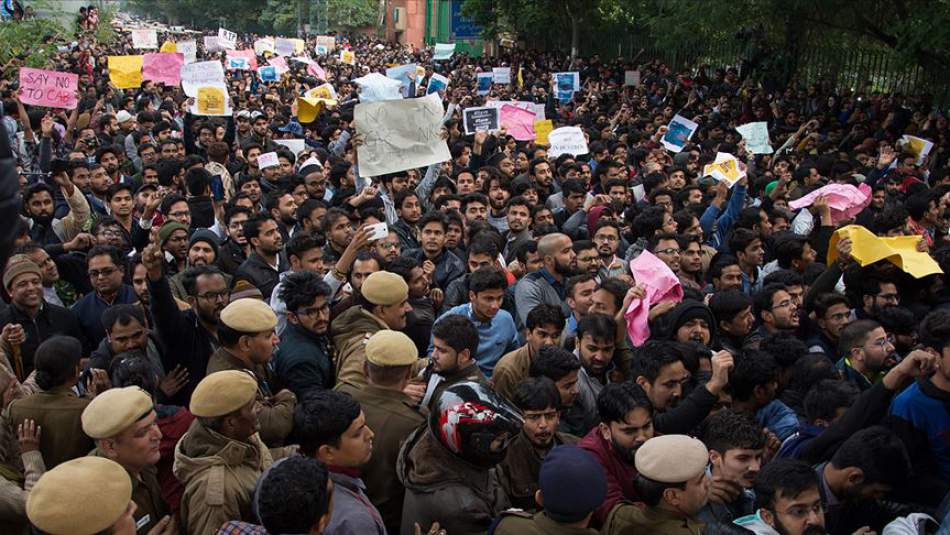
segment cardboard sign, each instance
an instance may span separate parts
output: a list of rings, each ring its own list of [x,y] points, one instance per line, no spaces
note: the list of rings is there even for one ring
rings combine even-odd
[[[444,91],[448,87],[449,81],[447,77],[437,74],[433,74],[428,83],[426,90],[426,95],[434,93],[438,91]]]
[[[184,55],[180,53],[150,53],[143,56],[143,79],[162,83],[168,86],[177,86],[181,79],[180,74],[181,68],[184,64]]]
[[[279,37],[275,38],[273,52],[278,55],[285,56],[292,56],[295,52],[295,45],[293,41],[289,39]]]
[[[548,136],[550,147],[548,151],[548,156],[555,159],[563,154],[570,154],[574,156],[580,156],[589,152],[588,146],[582,130],[577,127],[562,127],[552,131]]]
[[[78,75],[76,74],[22,67],[19,72],[19,100],[25,104],[55,108],[70,109],[76,108],[78,101],[77,97]]]
[[[219,28],[217,36],[220,44],[228,48],[236,48],[237,44],[237,34],[233,32],[227,30],[223,28]]]
[[[357,148],[361,176],[367,177],[427,166],[452,159],[447,143],[440,135],[444,113],[443,105],[437,94],[420,98],[364,103],[358,104],[354,110],[354,124],[359,135],[363,137],[364,143]]]
[[[730,188],[741,179],[746,176],[746,172],[740,169],[736,158],[732,154],[726,153],[718,152],[714,163],[705,165],[703,175],[706,176],[711,176],[717,180],[728,184]]]
[[[267,152],[259,155],[257,160],[258,168],[261,170],[272,167],[277,167],[281,164],[279,164],[278,156],[276,152]]]
[[[497,108],[485,107],[476,107],[474,108],[468,108],[463,111],[463,116],[464,128],[466,135],[473,134],[477,131],[490,131],[499,129],[499,111]]]
[[[511,67],[497,67],[492,69],[493,83],[507,85],[511,83]]]
[[[142,72],[143,60],[143,56],[139,55],[132,56],[108,56],[108,65],[110,81],[119,89],[126,89],[139,88],[143,80]]]
[[[225,77],[224,70],[220,61],[205,61],[184,65],[181,69],[181,83],[183,91],[187,96],[195,98],[197,97],[198,88],[202,86],[225,86]]]
[[[229,69],[246,70],[256,70],[258,66],[256,56],[253,50],[228,50],[226,54]]]
[[[154,30],[134,30],[131,32],[133,47],[137,49],[157,49],[158,45],[157,32]]]
[[[316,43],[317,48],[322,46],[325,50],[324,55],[328,54],[334,51],[336,46],[336,41],[334,36],[317,36]]]
[[[493,73],[477,73],[477,95],[486,95],[490,92],[493,79]]]
[[[664,147],[673,152],[678,153],[683,150],[685,146],[698,127],[698,124],[677,114],[671,120],[668,126],[668,131],[661,140]]]
[[[549,144],[549,136],[553,129],[553,122],[550,120],[535,120],[534,125],[534,129],[536,136],[536,143],[539,144],[545,145]]]
[[[194,109],[196,115],[220,116],[230,114],[230,110],[227,101],[227,89],[223,86],[203,86],[197,89],[197,94],[196,103]]]
[[[184,63],[186,64],[195,63],[197,59],[197,46],[195,40],[176,42],[176,51],[184,55]]]
[[[438,61],[450,60],[454,53],[456,47],[456,43],[450,43],[446,44],[440,43],[436,43],[434,49],[433,60]]]

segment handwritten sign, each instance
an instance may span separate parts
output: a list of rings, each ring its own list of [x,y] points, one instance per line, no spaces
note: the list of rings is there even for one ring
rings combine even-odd
[[[108,56],[108,65],[110,81],[119,89],[126,89],[139,88],[143,80],[142,72],[143,60],[143,56],[139,55],[132,56]]]
[[[769,154],[774,153],[770,143],[767,121],[749,123],[736,127],[736,129],[746,142],[748,149],[754,154]]]
[[[187,41],[176,42],[176,51],[184,55],[184,63],[186,64],[195,63],[197,59],[197,46],[195,40],[191,40]]]
[[[158,45],[157,32],[154,30],[132,30],[132,39],[133,47],[137,49],[157,49]]]
[[[561,127],[550,132],[548,136],[550,147],[548,154],[550,158],[556,158],[563,154],[569,154],[576,156],[587,154],[589,150],[582,130],[577,127]]]
[[[197,96],[194,111],[195,115],[201,115],[216,116],[227,115],[231,113],[227,100],[227,90],[225,86],[221,85],[216,85],[212,86],[204,86],[197,88]]]
[[[150,80],[164,84],[168,86],[177,86],[181,79],[180,74],[181,68],[184,64],[184,55],[180,53],[150,53],[143,56],[143,76],[144,80]]]
[[[497,108],[483,107],[477,107],[473,108],[468,108],[463,111],[463,118],[464,128],[466,135],[473,134],[478,131],[486,131],[497,130],[499,127],[499,111]]]
[[[295,45],[292,39],[281,38],[279,37],[274,40],[274,51],[277,55],[288,56],[292,56],[295,51]]]
[[[218,39],[220,44],[228,48],[235,48],[237,45],[237,34],[233,32],[227,30],[223,28],[219,28],[218,33]]]
[[[19,73],[20,99],[24,104],[66,109],[74,109],[77,105],[78,74],[44,70],[22,67]]]
[[[196,98],[199,86],[219,85],[225,86],[225,77],[224,70],[220,61],[205,61],[184,65],[181,69],[181,82],[182,88],[185,94],[190,97]]]
[[[278,156],[276,152],[267,152],[259,155],[257,161],[258,166],[261,170],[272,167],[278,167],[279,163]]]

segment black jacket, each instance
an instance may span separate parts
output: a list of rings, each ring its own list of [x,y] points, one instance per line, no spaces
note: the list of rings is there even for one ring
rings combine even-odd
[[[85,356],[89,353],[90,349],[74,314],[70,311],[62,307],[44,302],[40,311],[35,318],[31,318],[12,303],[0,312],[0,330],[9,323],[16,323],[21,324],[27,337],[20,347],[23,364],[23,377],[18,378],[22,381],[34,368],[34,354],[40,343],[55,335],[64,335],[73,337],[82,342]],[[11,366],[15,366],[11,355]]]
[[[278,255],[278,269],[274,270],[263,258],[258,255],[256,251],[252,251],[248,258],[238,269],[235,273],[233,283],[235,284],[240,280],[244,280],[250,283],[261,291],[266,301],[269,302],[274,289],[279,282],[279,274],[289,269],[289,263],[283,253]]]
[[[331,390],[335,383],[335,373],[329,350],[329,341],[327,337],[314,334],[297,325],[288,322],[274,355],[273,367],[281,383],[285,385],[301,400],[306,393],[315,390]]]

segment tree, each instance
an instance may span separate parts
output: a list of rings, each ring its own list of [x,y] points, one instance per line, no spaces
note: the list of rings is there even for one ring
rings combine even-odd
[[[20,66],[39,68],[48,67],[50,59],[57,53],[57,41],[62,42],[68,40],[68,34],[63,26],[51,18],[46,18],[0,24],[0,70],[5,78],[16,78]]]
[[[377,26],[379,21],[379,4],[374,0],[327,0],[328,4],[329,22],[330,29],[348,31],[371,26]]]

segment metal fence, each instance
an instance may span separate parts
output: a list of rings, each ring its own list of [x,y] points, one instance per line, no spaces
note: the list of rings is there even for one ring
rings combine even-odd
[[[794,75],[799,82],[807,84],[828,80],[837,89],[864,87],[867,91],[898,92],[910,94],[928,93],[933,95],[935,104],[945,109],[950,106],[950,71],[934,71],[909,63],[886,50],[856,44],[848,48],[808,47],[798,60]],[[740,66],[745,54],[745,45],[737,40],[687,44],[677,47],[659,47],[646,36],[619,29],[610,29],[606,31],[581,31],[579,48],[581,55],[599,54],[602,58],[633,57],[642,49],[639,63],[659,59],[676,70],[706,64],[716,67]],[[542,45],[550,49],[570,51],[570,44],[563,34],[550,34]]]

